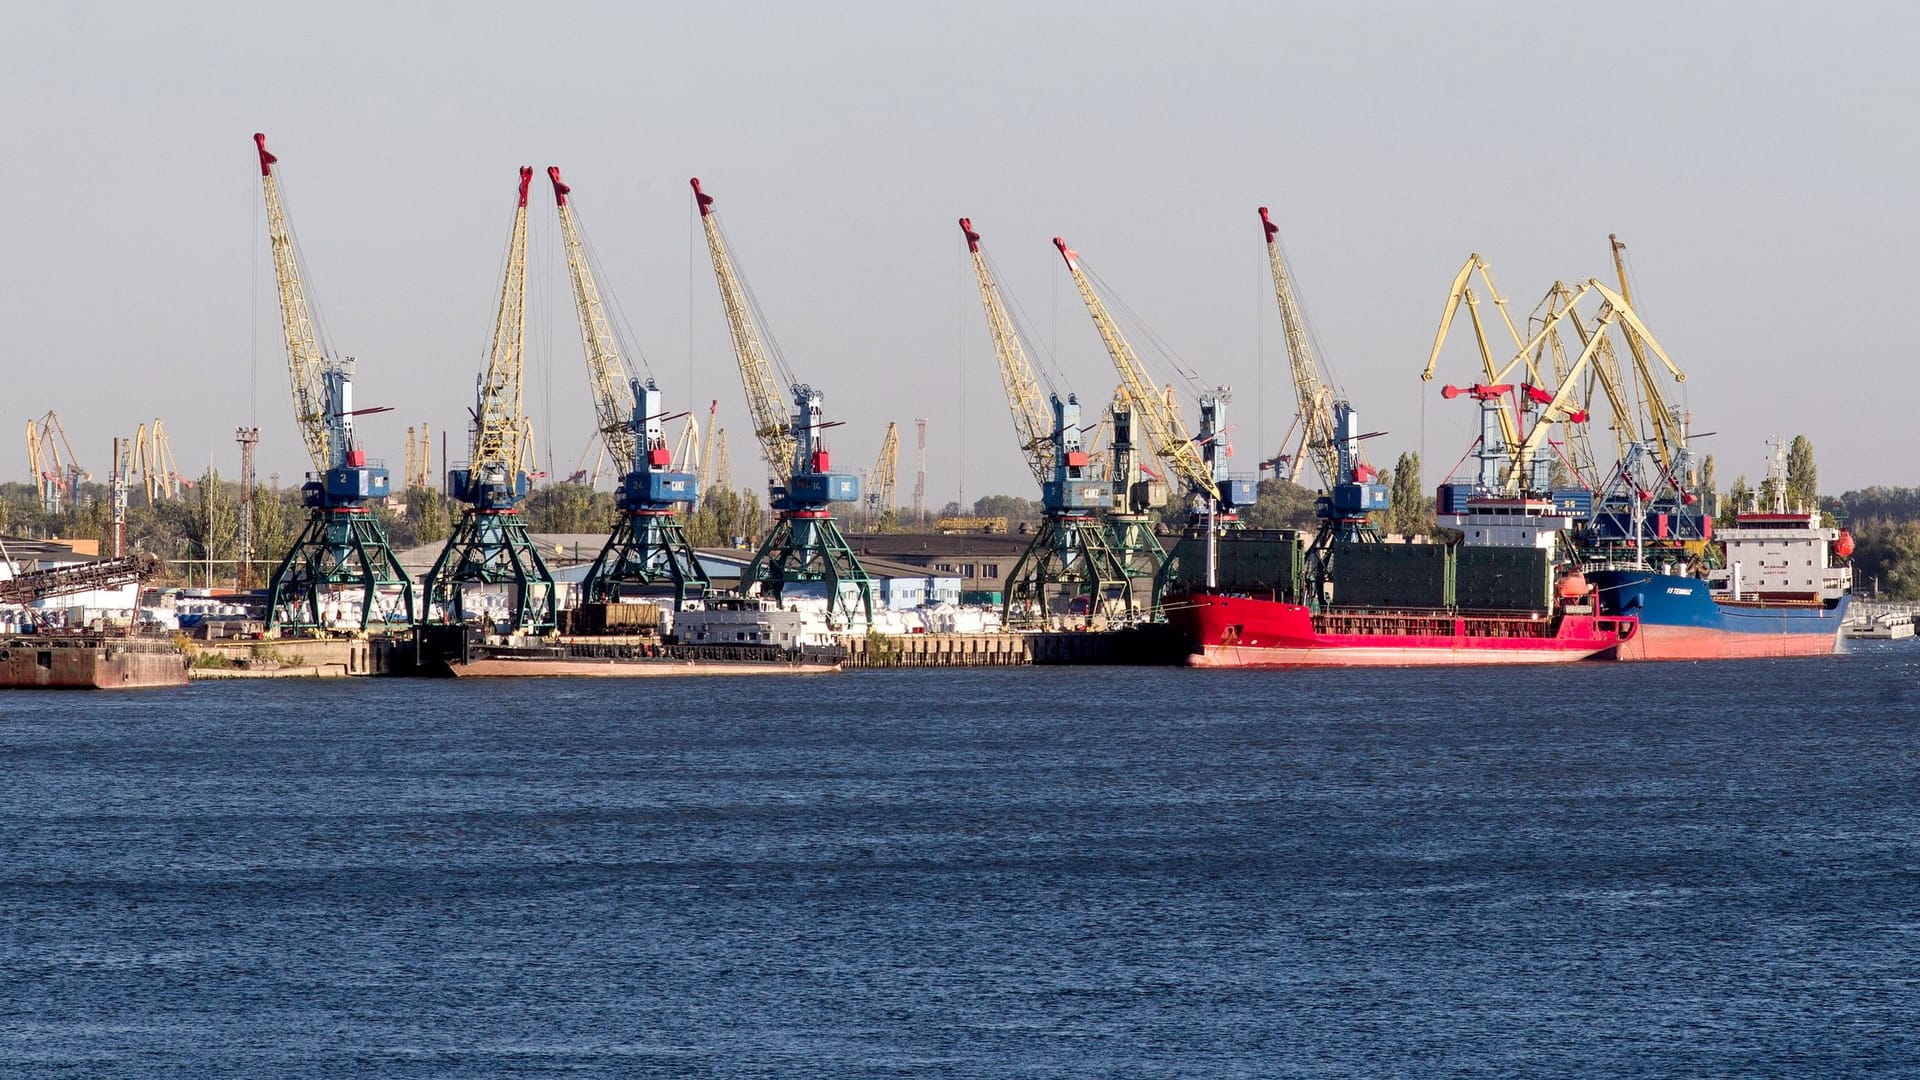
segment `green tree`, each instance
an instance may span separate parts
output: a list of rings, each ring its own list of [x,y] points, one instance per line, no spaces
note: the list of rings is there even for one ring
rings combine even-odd
[[[1289,480],[1270,478],[1258,482],[1256,503],[1246,510],[1243,517],[1250,527],[1265,529],[1311,529],[1318,523],[1315,511],[1317,497],[1316,493]]]
[[[1920,599],[1920,521],[1897,521],[1876,518],[1854,521],[1851,531],[1857,545],[1852,560],[1857,588],[1868,589],[1877,586],[1882,597],[1900,600]]]
[[[1796,435],[1789,445],[1786,462],[1786,499],[1790,507],[1813,508],[1818,504],[1817,471],[1812,444],[1804,435]]]
[[[697,547],[731,547],[735,537],[745,538],[750,544],[762,528],[762,508],[757,494],[749,490],[720,487],[709,491],[694,511],[685,518],[685,527],[690,543]]]
[[[254,526],[254,557],[257,566],[275,567],[284,556],[292,544],[294,523],[299,517],[300,508],[289,505],[290,494],[256,487],[252,505]]]
[[[1044,511],[1041,503],[1037,500],[1011,495],[987,495],[976,500],[971,515],[978,517],[1007,517],[1010,528],[1021,522],[1037,523],[1043,515]]]
[[[444,542],[450,531],[450,516],[445,502],[440,493],[426,486],[415,486],[408,489],[405,499],[408,509],[408,517],[417,544],[435,544]]]
[[[582,483],[557,483],[536,489],[523,504],[529,527],[534,532],[569,533],[609,532],[613,523],[616,501],[611,493],[597,492]]]
[[[1422,463],[1419,453],[1409,451],[1400,455],[1390,475],[1389,529],[1406,537],[1430,534],[1435,524],[1434,504],[1424,489],[1421,474]]]
[[[186,522],[185,534],[191,545],[186,557],[192,560],[215,564],[233,559],[235,542],[237,538],[237,517],[232,496],[227,490],[217,470],[210,467],[195,485],[190,514]],[[209,569],[209,575],[218,574],[222,571]]]
[[[1727,494],[1726,504],[1730,514],[1736,514],[1748,510],[1753,494],[1744,475],[1738,475]]]
[[[1707,454],[1703,460],[1700,471],[1698,489],[1702,494],[1703,505],[1702,512],[1710,516],[1718,516],[1719,498],[1715,474],[1715,461],[1712,454]]]

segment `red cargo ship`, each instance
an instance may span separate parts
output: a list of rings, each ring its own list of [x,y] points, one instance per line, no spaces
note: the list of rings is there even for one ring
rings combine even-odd
[[[1591,605],[1566,605],[1556,614],[1505,614],[1478,612],[1416,611],[1398,612],[1329,610],[1316,613],[1301,604],[1200,590],[1166,598],[1166,620],[1185,631],[1193,643],[1190,667],[1323,666],[1397,666],[1571,662],[1601,655],[1634,638],[1638,626],[1635,618],[1592,614]]]

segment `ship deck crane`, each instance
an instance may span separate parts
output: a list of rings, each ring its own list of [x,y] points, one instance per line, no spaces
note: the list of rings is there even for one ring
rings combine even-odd
[[[423,584],[428,620],[459,624],[477,619],[504,624],[507,632],[547,633],[556,628],[556,589],[553,576],[531,539],[520,505],[531,489],[526,469],[528,428],[522,404],[525,322],[527,199],[533,168],[523,165],[520,172],[504,283],[495,319],[488,362],[478,379],[470,426],[470,462],[448,471],[448,495],[466,505]],[[493,598],[504,590],[508,607],[502,620],[493,606]]]
[[[852,474],[832,472],[824,440],[823,393],[789,377],[792,415],[785,414],[767,346],[713,210],[713,201],[696,177],[690,181],[708,247],[754,427],[769,474],[770,502],[777,515],[774,525],[739,578],[742,597],[758,594],[780,600],[790,584],[823,584],[830,617],[851,627],[858,619],[871,626],[873,605],[871,580],[834,521],[830,504],[859,500],[859,482]]]
[[[702,489],[696,475],[673,465],[673,453],[666,441],[664,397],[652,378],[642,380],[629,374],[605,307],[572,206],[570,186],[563,182],[557,165],[548,168],[562,232],[600,433],[620,475],[616,526],[581,583],[585,603],[601,604],[619,601],[630,591],[670,586],[676,611],[710,591],[712,583],[689,541],[678,513],[697,499]]]
[[[1356,415],[1350,403],[1330,392],[1313,345],[1278,238],[1279,229],[1266,206],[1259,209],[1276,300],[1281,316],[1288,350],[1305,455],[1313,462],[1326,494],[1317,500],[1316,513],[1322,522],[1306,558],[1310,596],[1323,597],[1336,544],[1373,542],[1379,539],[1370,514],[1389,508],[1389,489],[1376,482],[1377,473],[1360,454],[1361,435],[1356,430]]]
[[[1080,406],[1076,396],[1053,393],[1047,405],[1041,402],[1039,382],[970,218],[958,219],[968,248],[1014,426],[1016,438],[1041,489],[1043,514],[1034,536],[1006,579],[1002,614],[1009,625],[1021,627],[1049,626],[1062,617],[1132,618],[1136,612],[1130,581],[1098,513],[1113,505],[1113,485],[1095,476],[1088,453],[1083,449]]]
[[[353,417],[383,409],[355,410],[352,402],[353,358],[327,355],[307,299],[299,253],[284,209],[273,155],[267,150],[264,134],[255,134],[267,213],[267,222],[288,359],[294,416],[314,469],[301,489],[309,518],[269,580],[268,629],[320,629],[343,622],[365,631],[372,622],[413,622],[414,601],[412,577],[402,568],[368,502],[389,495],[388,471],[355,445]],[[358,613],[341,606],[346,599],[357,599]]]

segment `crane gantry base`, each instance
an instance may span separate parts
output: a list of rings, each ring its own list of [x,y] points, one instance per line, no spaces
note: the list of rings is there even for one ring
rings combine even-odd
[[[1129,576],[1101,521],[1085,516],[1051,515],[1045,518],[1008,578],[1002,613],[1008,625],[1021,628],[1049,627],[1062,617],[1091,621],[1097,618],[1129,622],[1137,613]]]
[[[364,632],[372,622],[408,624],[414,620],[413,579],[402,567],[378,520],[365,505],[314,507],[302,531],[270,578],[267,629],[319,630],[341,623],[338,599],[356,593],[361,604],[357,627]]]
[[[468,587],[508,587],[511,610],[506,620],[508,633],[549,633],[556,629],[556,589],[553,577],[529,535],[525,517],[517,510],[466,510],[424,581],[424,611],[428,622],[461,623],[484,617],[486,608],[470,609],[465,593]]]
[[[674,610],[681,610],[689,598],[701,598],[712,589],[711,580],[687,539],[683,525],[669,512],[637,512],[623,515],[582,582],[581,595],[584,603],[617,603],[625,585],[649,586],[670,581],[674,590]]]
[[[742,596],[758,595],[779,600],[790,583],[825,583],[830,621],[837,612],[850,630],[859,618],[865,626],[872,626],[873,602],[871,581],[829,512],[814,510],[792,510],[783,512],[740,577],[739,591]],[[854,599],[856,593],[860,611],[850,610]]]
[[[1160,615],[1160,592],[1156,584],[1168,559],[1168,553],[1153,528],[1153,517],[1143,514],[1114,514],[1107,515],[1105,521],[1108,543],[1118,559],[1129,581],[1129,590],[1136,608],[1157,619]],[[1149,584],[1150,590],[1144,599],[1136,593],[1135,583],[1143,581]]]

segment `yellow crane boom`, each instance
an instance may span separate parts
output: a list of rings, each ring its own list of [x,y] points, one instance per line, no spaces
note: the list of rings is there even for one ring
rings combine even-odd
[[[478,381],[472,431],[470,468],[475,477],[508,477],[523,470],[529,435],[523,412],[523,390],[527,229],[528,221],[527,196],[533,169],[522,165],[507,261],[507,266],[495,322],[488,363]]]
[[[755,431],[773,484],[784,485],[787,473],[797,467],[798,443],[766,348],[712,208],[713,199],[703,191],[698,178],[690,179],[732,338],[738,366]]]
[[[1523,362],[1532,368],[1532,358],[1563,320],[1573,322],[1585,343],[1580,355],[1569,365],[1556,390],[1544,401],[1532,427],[1520,439],[1508,443],[1512,456],[1506,483],[1509,490],[1518,489],[1553,424],[1566,420],[1585,421],[1585,413],[1577,407],[1578,386],[1587,369],[1607,341],[1607,329],[1618,320],[1628,333],[1638,335],[1646,347],[1671,368],[1672,362],[1624,297],[1596,279],[1589,279],[1577,290],[1573,291],[1511,361],[1490,372],[1489,384],[1498,384],[1511,375]],[[1603,304],[1590,325],[1581,322],[1574,305],[1590,292],[1600,295]]]
[[[708,419],[703,441],[698,453],[697,464],[697,490],[704,493],[709,490],[709,483],[715,478],[714,463],[718,436],[717,413],[718,399],[711,399]]]
[[[1135,404],[1136,416],[1143,421],[1154,452],[1192,489],[1218,501],[1221,494],[1217,483],[1187,431],[1178,410],[1156,390],[1135,353],[1079,265],[1079,254],[1068,247],[1063,238],[1056,237],[1053,242],[1060,252],[1100,334],[1129,397]]]
[[[899,444],[897,422],[889,422],[872,474],[871,491],[869,497],[869,506],[884,514],[894,510]]]
[[[637,441],[629,423],[633,400],[628,370],[623,360],[581,238],[570,200],[571,187],[562,181],[558,166],[550,166],[547,171],[554,191],[596,409],[597,431],[623,474],[636,468]]]
[[[1301,451],[1311,459],[1327,491],[1346,480],[1339,475],[1332,393],[1325,384],[1278,239],[1278,229],[1266,206],[1258,209],[1263,228],[1276,300],[1280,310],[1296,394],[1296,405],[1301,449],[1292,457],[1296,462]]]
[[[976,274],[976,279],[989,327],[1017,439],[1037,482],[1044,485],[1054,478],[1053,413],[1041,393],[1039,382],[980,245],[980,236],[973,228],[971,218],[961,218],[958,223],[965,237]]]
[[[1633,319],[1624,332],[1635,366],[1655,450],[1662,470],[1670,470],[1679,451],[1684,448],[1686,437],[1683,420],[1666,403],[1646,354],[1650,346],[1676,382],[1684,382],[1687,376],[1649,339],[1643,339],[1635,326],[1639,320]],[[1631,296],[1623,255],[1626,245],[1613,234],[1608,234],[1623,301],[1630,306]]]
[[[325,472],[332,464],[328,442],[329,420],[323,374],[326,363],[308,307],[299,256],[283,207],[278,180],[272,168],[278,159],[266,149],[264,133],[254,134],[263,180],[271,254],[275,271],[289,366],[293,411],[298,426],[316,472]]]

